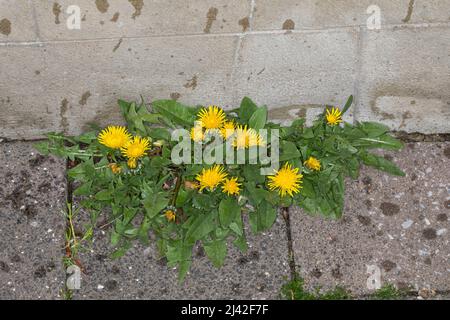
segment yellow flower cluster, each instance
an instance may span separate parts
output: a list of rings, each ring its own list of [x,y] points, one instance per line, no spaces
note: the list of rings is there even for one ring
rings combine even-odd
[[[248,125],[238,125],[232,120],[227,120],[225,113],[222,109],[216,106],[210,106],[207,108],[202,108],[198,114],[198,120],[195,125],[191,130],[190,135],[192,140],[196,142],[200,142],[204,140],[207,134],[211,132],[217,132],[225,139],[233,138],[232,145],[240,150],[254,146],[263,146],[265,143],[264,139],[254,129],[246,127]]]
[[[218,186],[222,183],[222,192],[231,195],[239,195],[241,183],[238,182],[236,177],[227,178],[228,175],[222,165],[215,165],[211,167],[206,169],[205,168],[195,177],[198,182],[199,190],[201,191],[205,189],[212,191]]]
[[[112,149],[117,149],[121,151],[122,155],[128,159],[127,161],[128,167],[132,169],[136,168],[138,159],[145,155],[145,154],[150,148],[150,141],[148,138],[144,138],[137,136],[133,137],[128,131],[126,127],[120,126],[109,126],[101,131],[98,137],[98,141],[102,144]],[[111,170],[115,173],[120,173],[120,167],[116,164],[110,166]]]

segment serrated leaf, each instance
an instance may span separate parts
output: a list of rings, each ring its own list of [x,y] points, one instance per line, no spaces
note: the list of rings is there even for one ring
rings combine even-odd
[[[211,213],[207,214],[200,214],[194,218],[185,236],[185,242],[189,244],[194,243],[198,240],[200,240],[208,234],[215,229],[216,225],[214,223],[214,215]]]
[[[90,195],[91,191],[91,187],[93,182],[92,181],[88,181],[80,186],[74,190],[73,194],[77,196],[81,196],[83,195],[85,196]]]
[[[360,156],[364,164],[377,168],[393,175],[401,176],[405,176],[405,173],[392,162],[382,157],[369,153],[364,153]]]
[[[249,214],[249,220],[252,231],[255,233],[267,230],[272,226],[276,219],[277,214],[277,210],[267,202],[263,201],[258,207],[256,211]]]
[[[217,240],[215,241],[210,242],[204,244],[204,249],[206,254],[216,268],[218,268],[222,266],[224,262],[227,252],[227,246],[225,241],[223,240]]]
[[[189,107],[181,104],[173,100],[157,100],[152,103],[152,106],[156,111],[169,120],[179,125],[189,127],[193,126],[196,118],[196,114],[195,109]]]
[[[219,220],[222,226],[227,227],[231,224],[230,223],[240,218],[241,213],[241,209],[237,202],[237,200],[233,198],[226,198],[221,201],[219,205]]]

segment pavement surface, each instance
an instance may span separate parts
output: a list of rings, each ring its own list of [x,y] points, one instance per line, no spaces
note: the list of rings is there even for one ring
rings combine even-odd
[[[291,221],[294,253],[297,265],[308,286],[312,287],[332,288],[338,285],[346,288],[355,294],[369,294],[375,286],[390,283],[400,288],[417,291],[421,289],[426,289],[446,292],[450,290],[450,142],[442,143],[408,143],[401,152],[391,152],[381,153],[398,164],[406,173],[406,177],[395,177],[370,168],[364,168],[357,181],[347,180],[345,210],[343,219],[335,221],[309,216],[297,208],[291,209]]]
[[[65,162],[58,159],[39,155],[30,143],[22,142],[0,143],[0,272],[0,299],[58,299],[65,280],[65,275],[62,265],[62,257],[64,250],[64,229],[65,223],[62,211],[65,205],[66,193]]]
[[[292,246],[297,270],[305,279],[307,288],[330,289],[340,285],[360,297],[368,296],[377,286],[388,283],[417,292],[421,290],[425,298],[448,299],[450,290],[450,153],[450,142],[409,143],[399,153],[385,153],[385,157],[393,160],[407,173],[406,177],[393,177],[365,167],[357,181],[346,180],[347,194],[344,217],[337,221],[310,216],[297,208],[290,208]],[[177,270],[167,268],[165,259],[160,259],[153,244],[148,247],[136,243],[125,256],[117,260],[110,260],[109,229],[95,230],[94,243],[80,253],[80,260],[85,270],[81,278],[81,289],[73,291],[73,299],[280,299],[280,289],[290,274],[286,224],[280,216],[271,231],[255,236],[247,231],[249,250],[244,255],[229,245],[229,254],[223,267],[219,270],[213,267],[200,247],[195,248],[192,268],[182,285],[177,282]],[[0,253],[0,299],[62,299],[66,276],[63,266],[65,218],[61,212],[65,209],[66,191],[65,165],[63,161],[38,155],[30,142],[0,142]],[[81,211],[76,221],[76,227],[81,230],[88,217],[87,212]]]

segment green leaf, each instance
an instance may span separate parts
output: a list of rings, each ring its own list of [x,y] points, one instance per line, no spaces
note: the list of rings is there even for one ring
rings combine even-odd
[[[131,248],[131,244],[127,242],[120,248],[114,251],[110,256],[111,259],[116,259],[120,258],[125,255],[126,252]]]
[[[242,235],[234,240],[233,243],[242,253],[245,253],[247,251],[248,247],[247,241],[245,235]]]
[[[95,199],[101,201],[107,201],[112,199],[112,195],[110,190],[101,190],[95,195]]]
[[[267,107],[264,106],[259,108],[254,112],[249,120],[249,127],[254,129],[256,130],[263,129],[266,123],[267,119]]]
[[[257,188],[254,184],[253,184],[249,182],[245,183],[246,190],[249,198],[254,205],[257,205],[261,203],[261,202],[269,197],[269,191],[266,190],[261,188]]]
[[[344,113],[349,109],[353,102],[353,95],[350,95],[343,109],[342,110],[342,114],[346,114]]]
[[[233,232],[239,236],[242,236],[243,234],[243,226],[241,221],[241,223],[237,222],[232,222],[229,226],[229,227]]]
[[[384,134],[389,131],[389,127],[385,125],[379,123],[373,122],[362,122],[359,126],[360,129],[367,134],[368,137],[373,138],[378,137]]]
[[[33,146],[39,153],[45,156],[49,154],[49,142],[47,141],[44,141],[36,143]]]
[[[168,199],[166,194],[162,192],[158,192],[160,193],[156,193],[148,195],[144,200],[143,204],[147,214],[147,217],[151,219],[159,213],[165,208],[166,208],[169,203],[169,199]]]
[[[258,207],[255,212],[249,214],[249,220],[252,231],[255,233],[267,230],[272,226],[276,219],[277,214],[277,210],[267,202],[263,201]]]
[[[258,107],[257,106],[250,98],[246,97],[244,97],[241,103],[240,107],[237,112],[239,117],[242,122],[247,123],[250,119],[255,111],[256,111]]]
[[[192,127],[196,118],[196,113],[195,109],[181,104],[173,100],[157,100],[152,103],[153,108],[163,116],[169,120],[179,125],[185,126]]]
[[[89,181],[76,188],[73,194],[79,196],[83,195],[85,196],[90,195],[91,191],[91,187],[93,182],[91,181]]]
[[[221,201],[219,205],[219,220],[222,226],[227,227],[234,221],[235,221],[240,218],[241,213],[241,209],[237,202],[237,200],[233,198],[226,198]]]
[[[289,141],[282,141],[280,145],[281,149],[280,159],[278,160],[282,162],[294,159],[298,159],[301,156],[299,151],[294,143]]]
[[[195,241],[200,240],[208,234],[215,229],[216,226],[214,222],[214,213],[209,213],[207,214],[200,214],[193,218],[194,219],[191,224],[185,236],[185,242],[189,244],[195,243]]]
[[[227,252],[227,245],[225,241],[223,240],[217,240],[212,242],[206,243],[205,242],[204,247],[206,254],[216,268],[218,268],[222,266],[224,262]]]
[[[382,157],[369,153],[363,153],[362,155],[361,153],[361,158],[364,164],[377,168],[393,175],[401,176],[405,176],[405,173],[400,169],[392,162]]]
[[[264,183],[265,181],[265,176],[261,175],[260,170],[260,166],[256,165],[244,165],[242,168],[245,181],[251,181],[257,183]]]
[[[354,142],[354,146],[360,146],[368,148],[380,148],[390,150],[398,150],[402,148],[404,144],[400,141],[386,134],[379,137],[373,138],[368,137],[364,138],[360,138]]]

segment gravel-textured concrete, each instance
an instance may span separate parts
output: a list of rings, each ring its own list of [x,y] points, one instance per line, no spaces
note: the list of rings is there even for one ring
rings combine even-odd
[[[401,288],[411,288],[412,290],[427,289],[442,291],[450,290],[450,170],[450,143],[410,143],[399,153],[384,152],[385,157],[394,160],[406,173],[406,177],[393,177],[370,168],[362,170],[359,181],[347,181],[345,212],[343,219],[335,221],[309,216],[299,209],[291,209],[291,219],[295,259],[301,274],[306,280],[309,287],[322,286],[327,289],[338,285],[346,287],[356,294],[366,294],[370,292],[367,286],[369,277],[368,266],[377,266],[381,273],[381,284],[391,283]]]
[[[64,162],[51,157],[39,156],[30,143],[16,142],[12,143],[0,143],[0,277],[0,299],[60,299],[60,290],[63,286],[65,277],[62,267],[62,255],[64,251],[64,218],[61,212],[65,206],[65,191],[66,183]]]
[[[177,279],[177,270],[167,267],[165,259],[160,258],[153,242],[148,248],[137,242],[121,259],[111,260],[108,255],[113,251],[109,245],[109,230],[95,232],[93,246],[87,251],[80,254],[80,260],[86,273],[82,274],[81,289],[74,292],[74,299],[278,299],[280,294],[280,289],[289,273],[286,233],[285,222],[281,218],[269,232],[256,236],[247,231],[248,242],[249,246],[247,253],[243,254],[230,243],[228,253],[224,266],[218,270],[211,264],[200,246],[194,248],[192,266],[184,282],[180,284]],[[79,220],[83,220],[87,216],[80,216]]]

